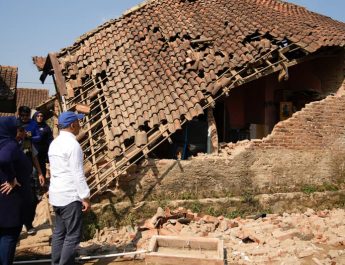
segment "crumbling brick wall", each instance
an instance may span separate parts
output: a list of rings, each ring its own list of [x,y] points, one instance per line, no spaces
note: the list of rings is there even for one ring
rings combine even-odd
[[[297,112],[289,119],[278,123],[270,135],[264,139],[244,142],[234,145],[229,153],[216,155],[202,155],[186,161],[164,160],[150,160],[135,168],[126,176],[120,178],[118,188],[114,191],[119,201],[127,200],[134,202],[145,200],[163,200],[230,196],[237,195],[270,193],[299,191],[306,186],[325,187],[330,183],[337,185],[344,181],[345,171],[345,63],[343,54],[339,64],[328,64],[325,59],[318,70],[325,72],[320,74],[323,87],[338,88],[338,91],[322,100],[308,104],[301,111]]]
[[[345,96],[329,96],[325,99],[320,101],[308,103],[302,111],[294,113],[290,119],[281,122],[276,125],[271,133],[268,137],[264,138],[262,142],[255,142],[255,148],[282,148],[304,150],[308,151],[315,150],[322,150],[331,146],[338,137],[345,137]]]

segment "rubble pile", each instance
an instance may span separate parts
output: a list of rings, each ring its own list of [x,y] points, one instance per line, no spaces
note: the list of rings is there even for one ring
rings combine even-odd
[[[142,249],[147,249],[151,238],[155,235],[209,237],[223,239],[228,264],[345,264],[345,209],[339,209],[316,211],[309,209],[303,213],[284,213],[283,215],[262,213],[255,216],[249,216],[245,218],[238,217],[234,219],[230,219],[223,216],[213,216],[199,213],[195,213],[190,210],[181,207],[175,210],[158,208],[156,214],[151,218],[146,220],[136,227],[129,226],[118,228],[104,228],[98,231],[93,239],[81,244],[81,254],[87,254],[103,252],[132,251]],[[30,244],[34,243],[34,236],[30,240]]]
[[[230,142],[228,143],[220,143],[219,154],[221,156],[235,155],[243,151],[247,148],[249,148],[256,142],[261,140],[255,140],[251,141],[247,140],[242,140],[235,143]]]
[[[105,228],[98,233],[93,240],[83,243],[84,247],[92,245],[102,246],[102,250],[113,247],[127,246],[127,250],[135,249],[147,249],[151,238],[155,235],[209,237],[222,239],[227,252],[227,264],[345,264],[345,209],[324,210],[315,212],[312,208],[303,213],[296,213],[279,215],[275,214],[262,214],[245,218],[228,219],[222,216],[216,217],[193,212],[187,209],[181,208],[174,210],[158,208],[156,213],[152,218],[145,220],[142,225],[134,228],[126,227],[119,229]]]

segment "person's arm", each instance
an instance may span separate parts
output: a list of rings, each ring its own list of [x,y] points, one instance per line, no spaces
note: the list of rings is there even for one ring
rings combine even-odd
[[[21,151],[17,143],[15,144],[9,144],[8,147],[9,148],[2,158],[3,160],[7,161],[6,164],[6,168],[2,169],[5,177],[5,181],[4,183],[0,185],[0,192],[4,194],[9,194],[15,186],[20,186],[22,185],[18,182],[16,177],[15,162],[18,158]]]
[[[34,166],[37,171],[40,185],[43,187],[45,184],[45,176],[43,176],[41,168],[39,162],[37,158],[37,153],[38,155],[37,149],[32,144],[32,161]]]
[[[0,192],[7,195],[8,194],[16,187],[14,186],[19,186],[20,188],[21,184],[17,181],[17,179],[15,176],[11,182],[7,181],[4,183],[0,185]]]
[[[83,155],[82,150],[78,143],[75,143],[75,145],[71,153],[70,162],[71,167],[72,171],[73,179],[78,195],[80,198],[82,202],[83,206],[83,211],[87,211],[91,206],[89,198],[90,196],[90,190],[87,184],[86,179],[84,174],[83,161]]]
[[[27,129],[29,130],[27,131],[31,131],[31,140],[35,143],[40,142],[42,139],[41,132],[40,134],[39,128],[36,123],[35,121],[32,121]]]

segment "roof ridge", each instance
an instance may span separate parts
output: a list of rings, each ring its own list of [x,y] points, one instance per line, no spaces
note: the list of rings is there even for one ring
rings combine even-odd
[[[86,39],[94,35],[104,29],[110,26],[116,22],[129,15],[152,3],[153,2],[157,2],[161,0],[143,0],[143,2],[123,12],[118,18],[112,19],[109,20],[94,29],[87,32],[78,37],[72,45],[64,48],[59,51],[59,54],[62,55],[67,52],[73,50],[73,48],[77,46]]]

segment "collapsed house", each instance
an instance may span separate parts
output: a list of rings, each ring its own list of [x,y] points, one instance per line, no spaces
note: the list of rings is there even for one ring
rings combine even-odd
[[[24,105],[34,109],[43,102],[49,99],[49,93],[48,89],[21,88],[17,88],[18,68],[13,66],[0,66],[0,116],[14,116],[19,106],[24,106]]]
[[[63,49],[57,53],[51,53],[44,59],[36,56],[33,60],[42,72],[41,79],[43,83],[48,75],[52,75],[56,86],[55,111],[76,110],[87,114],[82,125],[82,130],[78,138],[85,154],[85,168],[88,182],[92,191],[92,196],[104,190],[132,165],[144,157],[152,156],[158,158],[183,158],[200,153],[217,153],[221,142],[235,142],[246,139],[267,139],[255,144],[269,148],[273,146],[302,148],[301,138],[291,129],[300,126],[300,130],[309,130],[315,145],[323,148],[327,142],[317,141],[318,128],[306,128],[299,120],[275,129],[278,140],[267,137],[278,122],[288,119],[295,113],[305,108],[306,104],[324,99],[337,110],[342,121],[345,101],[341,95],[344,91],[344,68],[345,24],[309,11],[302,7],[276,0],[157,0],[146,2],[130,10],[117,19],[111,20],[82,36],[71,46]],[[313,119],[304,115],[305,123],[311,123]],[[280,134],[291,135],[280,142]],[[53,106],[51,99],[42,109]],[[345,129],[339,127],[339,134]],[[328,130],[334,130],[331,124]]]

